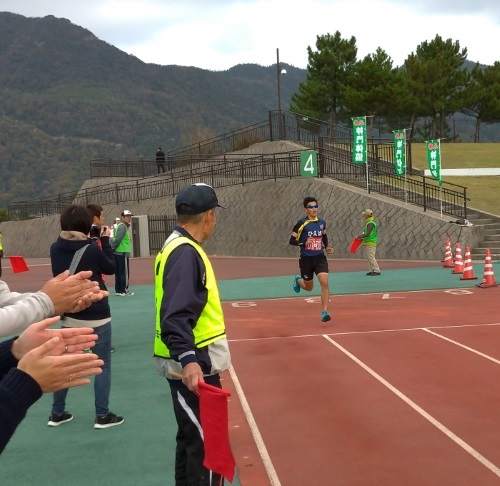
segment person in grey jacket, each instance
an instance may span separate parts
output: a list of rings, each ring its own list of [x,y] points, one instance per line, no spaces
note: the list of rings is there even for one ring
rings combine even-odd
[[[98,282],[87,280],[92,276],[92,271],[83,271],[69,277],[69,271],[65,271],[47,282],[39,292],[33,293],[23,293],[11,292],[6,282],[0,280],[0,337],[10,336],[22,332],[31,324],[53,316],[67,312],[79,312],[110,294],[106,291],[100,290]]]

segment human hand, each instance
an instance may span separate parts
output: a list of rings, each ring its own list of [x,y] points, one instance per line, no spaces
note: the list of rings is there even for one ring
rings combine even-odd
[[[333,249],[332,245],[328,245],[326,248],[326,252],[327,254],[331,254],[333,253]]]
[[[203,373],[198,363],[193,362],[187,364],[183,369],[182,376],[182,380],[184,384],[189,390],[194,392],[198,392],[198,381],[204,382]]]
[[[92,328],[79,328],[47,329],[59,321],[59,317],[57,316],[30,325],[12,344],[11,352],[17,360],[21,360],[27,353],[55,337],[59,337],[59,343],[53,350],[53,354],[56,355],[79,353],[83,350],[94,346],[97,337]]]
[[[52,301],[54,306],[55,314],[61,314],[65,312],[76,313],[90,306],[91,304],[100,300],[110,293],[100,290],[98,282],[94,282],[87,280],[92,276],[92,271],[83,271],[71,276],[69,275],[69,271],[65,271],[47,282],[41,290],[43,292],[47,294]]]
[[[66,388],[86,385],[91,382],[87,377],[93,376],[101,373],[104,362],[98,358],[98,356],[92,353],[72,354],[65,354],[57,356],[52,355],[61,344],[59,337],[55,337],[27,353],[18,363],[18,368],[31,376],[38,384],[44,393],[57,391]]]
[[[107,226],[102,226],[101,229],[101,237],[109,237],[110,235],[110,228]]]

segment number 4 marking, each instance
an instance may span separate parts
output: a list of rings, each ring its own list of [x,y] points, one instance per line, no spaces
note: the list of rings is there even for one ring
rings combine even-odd
[[[304,166],[304,169],[302,169],[306,172],[307,171],[311,173],[312,174],[314,174],[315,170],[313,162],[313,154],[309,154],[308,158]]]

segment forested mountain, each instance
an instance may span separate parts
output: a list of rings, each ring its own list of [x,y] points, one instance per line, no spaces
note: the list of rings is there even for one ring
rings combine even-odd
[[[67,20],[53,17],[29,18],[4,12],[0,16],[0,208],[10,201],[56,194],[79,188],[88,175],[89,159],[100,157],[153,156],[158,145],[167,150],[185,145],[267,119],[269,109],[278,109],[276,66],[239,65],[221,73],[190,67],[147,64],[100,40],[89,31],[73,24]],[[292,95],[306,75],[306,71],[283,64],[289,73],[280,82],[283,107],[288,106]]]
[[[269,109],[278,109],[276,66],[264,67],[254,64],[238,65],[226,71],[218,72],[189,67],[147,64],[99,39],[89,31],[66,20],[53,17],[31,18],[0,11],[0,209],[9,202],[57,194],[79,188],[89,174],[89,160],[100,157],[153,156],[159,144],[166,151],[266,120]],[[307,71],[282,63],[288,74],[280,79],[282,108],[288,109],[292,96],[306,77]],[[468,141],[474,132],[474,118],[456,115],[456,130],[461,140]],[[497,141],[497,129],[485,126],[481,133],[481,141]],[[179,46],[165,46],[169,49],[183,49]]]

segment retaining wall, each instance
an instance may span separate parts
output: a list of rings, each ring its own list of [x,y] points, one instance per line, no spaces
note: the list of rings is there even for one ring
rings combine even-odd
[[[318,199],[321,217],[326,219],[329,238],[334,247],[334,258],[361,258],[361,253],[350,255],[348,249],[353,237],[362,232],[364,221],[361,213],[364,208],[372,209],[379,228],[378,259],[427,260],[443,260],[445,237],[450,237],[453,244],[459,240],[463,247],[467,245],[473,247],[479,242],[480,233],[477,227],[463,228],[449,222],[454,218],[432,212],[375,194],[368,195],[365,190],[327,179],[300,179],[256,182],[243,186],[234,186],[217,189],[219,200],[227,209],[218,211],[217,226],[211,239],[205,243],[206,251],[210,254],[233,256],[292,257],[298,256],[298,249],[288,244],[292,228],[299,218],[304,215],[303,198],[310,195]],[[48,257],[50,244],[56,239],[60,231],[58,215],[33,220],[5,222],[1,224],[5,255],[21,255],[27,257]],[[147,201],[105,206],[105,224],[111,224],[123,209],[129,209],[136,215],[174,215],[174,196]],[[82,188],[103,184],[104,180],[91,180],[86,182]]]

